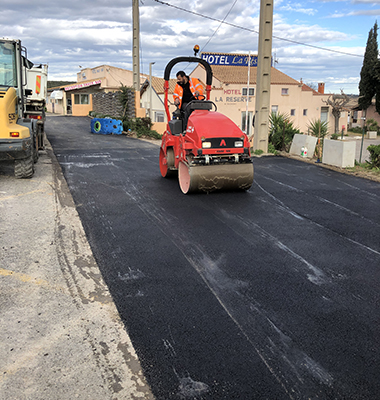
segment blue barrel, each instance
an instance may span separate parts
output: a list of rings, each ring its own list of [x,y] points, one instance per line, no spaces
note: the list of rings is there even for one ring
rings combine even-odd
[[[95,118],[91,120],[91,131],[92,133],[101,134],[115,134],[119,135],[122,134],[123,128],[123,124],[121,120],[112,119],[108,118]]]

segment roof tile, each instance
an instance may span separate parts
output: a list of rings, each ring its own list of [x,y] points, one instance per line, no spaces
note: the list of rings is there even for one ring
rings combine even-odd
[[[231,66],[213,65],[212,68],[213,74],[215,78],[224,83],[235,84],[246,84],[248,75],[248,66]],[[299,85],[300,83],[272,66],[271,71],[271,84]],[[250,67],[250,84],[257,84],[257,67]]]

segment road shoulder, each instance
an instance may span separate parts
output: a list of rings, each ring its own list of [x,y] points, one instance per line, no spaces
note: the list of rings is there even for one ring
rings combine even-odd
[[[12,176],[0,175],[0,237],[1,243],[0,266],[0,341],[0,399],[92,399],[154,399],[143,375],[139,361],[89,246],[73,200],[50,144],[42,153],[33,178],[29,180],[17,180]]]

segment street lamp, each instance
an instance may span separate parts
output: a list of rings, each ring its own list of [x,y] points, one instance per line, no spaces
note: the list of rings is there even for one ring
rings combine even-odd
[[[153,93],[152,86],[152,65],[156,63],[155,62],[151,62],[149,65],[149,73],[150,79],[149,77],[150,83],[149,81],[150,89],[150,94],[149,111],[149,115],[152,122],[152,91]]]

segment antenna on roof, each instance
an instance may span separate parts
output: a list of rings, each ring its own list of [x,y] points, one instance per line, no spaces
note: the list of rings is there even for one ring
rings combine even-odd
[[[279,63],[279,59],[277,57],[277,51],[275,48],[273,59],[274,67],[277,62],[277,64]]]

